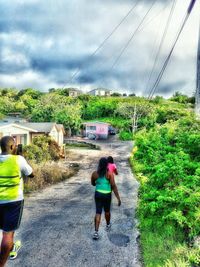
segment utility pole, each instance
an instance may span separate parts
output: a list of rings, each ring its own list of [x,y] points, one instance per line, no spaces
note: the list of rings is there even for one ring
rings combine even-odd
[[[137,107],[135,102],[134,108],[134,112],[133,116],[132,120],[133,118],[132,125],[132,132],[134,135],[137,129]]]
[[[195,104],[195,112],[198,118],[200,118],[200,27],[199,30],[199,41],[198,45],[197,60],[197,70],[196,87]]]

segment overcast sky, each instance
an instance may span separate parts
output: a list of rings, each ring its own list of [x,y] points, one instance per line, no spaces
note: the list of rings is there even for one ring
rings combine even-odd
[[[152,4],[153,0],[61,0],[14,0],[10,1],[0,0],[1,15],[0,20],[0,87],[15,87],[21,89],[30,87],[45,91],[51,88],[65,87],[73,86],[86,91],[91,88],[102,87],[110,88],[116,91],[129,93],[133,92],[139,95],[147,95],[169,51],[180,25],[189,4],[190,0],[178,0],[170,26],[153,76],[148,84],[149,77],[173,0],[156,0],[144,23],[134,37],[118,61],[114,68],[111,67]],[[163,95],[167,97],[177,91],[191,95],[195,89],[196,62],[200,15],[200,1],[197,1],[196,5],[181,36],[156,94]],[[113,30],[137,1],[138,3],[135,8],[126,19],[102,47],[94,57],[90,56]],[[76,73],[73,80],[70,78]]]

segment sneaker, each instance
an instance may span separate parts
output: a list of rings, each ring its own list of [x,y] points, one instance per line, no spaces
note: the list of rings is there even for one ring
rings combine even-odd
[[[98,231],[95,231],[94,235],[93,233],[93,238],[94,240],[98,240],[99,238],[99,236]]]
[[[22,246],[21,244],[21,240],[20,242],[19,240],[15,242],[12,250],[9,255],[9,259],[12,260],[16,259],[18,255],[18,253]]]
[[[107,225],[106,226],[106,230],[108,233],[111,229],[111,223]]]

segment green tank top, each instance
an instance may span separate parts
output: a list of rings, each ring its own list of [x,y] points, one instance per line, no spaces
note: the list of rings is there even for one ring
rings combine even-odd
[[[111,191],[111,186],[109,181],[105,176],[103,177],[99,177],[96,181],[96,191],[101,193],[108,194],[106,193],[111,193],[112,189]]]

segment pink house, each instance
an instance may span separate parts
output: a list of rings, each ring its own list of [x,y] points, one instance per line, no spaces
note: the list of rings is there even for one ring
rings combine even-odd
[[[96,138],[94,139],[107,139],[108,137],[109,124],[108,123],[100,122],[85,122],[87,123],[83,123],[84,129],[84,136],[88,137],[93,136]]]

